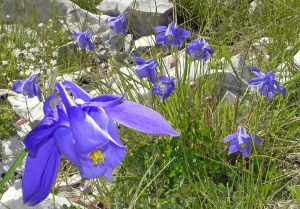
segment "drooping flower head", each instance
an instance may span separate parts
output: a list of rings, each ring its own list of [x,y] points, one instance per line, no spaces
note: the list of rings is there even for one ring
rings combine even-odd
[[[170,77],[170,79],[166,76],[164,75],[160,75],[159,78],[160,82],[158,82],[154,87],[153,85],[152,90],[153,94],[159,94],[163,95],[160,99],[161,103],[162,102],[165,100],[174,92],[175,88],[174,77]]]
[[[202,37],[199,38],[189,43],[186,52],[192,56],[197,60],[202,60],[207,61],[214,52],[213,48],[204,41],[206,40]]]
[[[123,33],[121,34],[127,35],[127,28],[126,17],[124,13],[122,13],[117,17],[110,17],[105,20],[106,23],[110,25],[110,29],[111,29],[113,33],[117,35]]]
[[[167,26],[169,27],[163,26],[159,26],[154,28],[154,30],[157,34],[156,39],[156,43],[159,44],[173,45],[177,47],[179,47],[183,45],[183,41],[184,37],[185,39],[190,37],[190,32],[184,29],[180,28],[178,28],[174,22],[171,23]]]
[[[29,152],[26,162],[22,183],[23,197],[24,203],[32,206],[39,203],[47,197],[50,192],[58,173],[61,157],[63,155],[78,167],[80,174],[84,177],[88,179],[105,176],[112,182],[112,170],[122,162],[126,153],[126,149],[120,139],[115,125],[115,121],[126,126],[142,132],[153,134],[166,134],[174,136],[179,135],[161,115],[154,111],[142,105],[126,100],[124,96],[110,95],[104,95],[93,98],[82,89],[72,82],[67,81],[55,84],[58,95],[53,95],[47,98],[44,105],[45,118],[30,132],[26,136],[23,141]],[[50,106],[52,100],[57,100],[57,104],[53,107]],[[71,98],[67,92],[73,93],[74,99]]]
[[[156,83],[156,68],[158,64],[156,60],[155,59],[151,59],[147,61],[139,57],[134,57],[135,60],[138,65],[135,68],[135,70],[138,75],[141,79],[147,77],[149,77],[151,82],[154,83]]]
[[[231,154],[239,151],[240,152],[241,152],[244,157],[248,157],[251,155],[252,145],[252,141],[253,139],[256,145],[260,145],[261,144],[261,140],[259,136],[252,134],[251,136],[247,134],[247,132],[245,128],[244,127],[240,127],[235,134],[231,134],[225,137],[223,141],[226,142],[232,141],[231,142],[229,146],[229,154]]]
[[[278,82],[274,73],[273,72],[269,72],[265,74],[260,71],[258,67],[253,67],[252,70],[254,74],[258,76],[259,77],[254,78],[249,81],[249,85],[253,87],[257,87],[260,93],[266,96],[270,100],[274,97],[276,93],[276,89],[284,96],[286,95],[286,91],[285,87]]]
[[[28,79],[16,81],[12,86],[13,91],[18,92],[25,96],[28,96],[28,98],[32,98],[36,96],[38,97],[39,101],[42,101],[42,97],[40,89],[38,85],[38,84],[40,80],[37,74],[32,74]]]
[[[75,41],[78,46],[83,50],[84,49],[94,50],[94,45],[91,40],[92,34],[93,36],[93,32],[92,30],[88,30],[84,32],[75,32],[71,35],[78,38],[75,40],[77,41]]]

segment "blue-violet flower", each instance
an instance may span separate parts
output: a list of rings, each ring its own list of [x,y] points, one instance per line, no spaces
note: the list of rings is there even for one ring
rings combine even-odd
[[[83,50],[84,49],[94,50],[94,45],[91,40],[92,34],[93,36],[93,32],[92,30],[88,30],[84,32],[75,32],[71,35],[78,38],[76,40],[76,45],[81,46],[79,47]]]
[[[110,25],[110,29],[111,29],[113,33],[117,35],[121,33],[125,35],[127,35],[127,28],[126,17],[124,13],[122,13],[117,17],[110,17],[105,20],[106,23]]]
[[[40,80],[37,74],[32,74],[28,79],[16,81],[12,86],[13,91],[18,92],[25,96],[28,96],[28,98],[32,98],[36,96],[38,97],[39,101],[42,101],[42,97],[40,89],[38,85],[38,84]]]
[[[149,76],[150,80],[152,83],[156,83],[156,68],[158,64],[156,60],[155,59],[151,59],[147,61],[139,57],[134,57],[135,60],[138,65],[135,68],[136,73],[137,73],[140,78],[144,78]]]
[[[23,202],[31,206],[36,205],[46,198],[50,192],[58,173],[61,157],[63,155],[78,167],[80,174],[87,179],[91,179],[101,176],[105,176],[112,182],[112,170],[122,162],[126,153],[126,149],[120,139],[115,125],[115,121],[126,126],[142,132],[153,134],[166,134],[174,136],[179,135],[161,115],[153,110],[137,103],[126,100],[124,96],[110,95],[103,95],[93,98],[82,89],[72,82],[67,81],[55,84],[59,96],[53,95],[47,98],[44,105],[44,109],[45,117],[32,131],[27,134],[23,141],[29,152],[26,161],[22,184]],[[53,100],[57,100],[57,104],[53,107],[50,106]],[[74,100],[69,96],[68,92],[72,93]]]
[[[159,34],[156,37],[156,43],[159,44],[173,45],[177,47],[179,47],[183,45],[183,41],[184,37],[185,39],[190,37],[190,32],[184,29],[176,27],[176,24],[173,22],[169,24],[168,27],[164,26],[162,26],[154,27],[154,31]]]
[[[252,70],[255,75],[260,76],[255,78],[254,78],[249,81],[249,85],[253,87],[258,87],[259,92],[264,95],[270,100],[274,97],[276,93],[276,89],[284,96],[286,95],[286,91],[285,87],[278,82],[274,73],[272,72],[268,72],[265,74],[260,71],[258,67],[253,67]]]
[[[160,75],[159,78],[160,82],[158,82],[154,87],[153,85],[152,90],[153,94],[160,94],[164,95],[160,98],[161,103],[162,102],[168,98],[175,89],[174,77],[170,77],[170,80],[167,76],[163,75]]]
[[[214,52],[213,48],[204,41],[206,40],[202,37],[199,38],[189,43],[186,52],[187,50],[187,54],[189,54],[195,58],[197,60],[202,60],[207,61]]]
[[[260,145],[261,144],[261,140],[259,136],[252,134],[251,136],[247,134],[247,132],[245,128],[244,127],[240,127],[235,134],[231,134],[225,137],[223,141],[226,142],[233,140],[232,141],[229,146],[229,155],[238,151],[241,152],[244,157],[249,157],[251,153],[252,147],[252,142],[250,141],[254,140],[256,145]]]

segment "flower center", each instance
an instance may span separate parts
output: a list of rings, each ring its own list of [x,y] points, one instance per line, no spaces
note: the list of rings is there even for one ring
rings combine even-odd
[[[246,144],[245,143],[241,143],[243,144],[240,144],[240,146],[242,149],[246,148]]]
[[[103,164],[106,156],[100,151],[102,150],[97,150],[93,151],[90,155],[91,156],[89,156],[92,161],[94,165],[99,164]]]
[[[168,41],[172,41],[173,40],[173,36],[170,35],[167,37]]]
[[[197,51],[196,54],[198,56],[199,56],[203,53],[201,51]]]
[[[165,87],[165,84],[161,84],[163,85],[160,85],[160,89],[165,89],[166,85]]]
[[[24,91],[23,94],[23,95],[27,95],[28,93],[28,91]]]

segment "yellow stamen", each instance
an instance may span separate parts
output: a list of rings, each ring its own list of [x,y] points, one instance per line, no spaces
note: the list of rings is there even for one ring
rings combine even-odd
[[[247,146],[245,145],[247,144],[243,143],[239,145],[241,146],[240,147],[243,149]]]
[[[27,95],[28,93],[28,91],[24,91],[23,94],[23,95]]]
[[[95,150],[90,154],[89,158],[90,156],[90,158],[93,162],[93,164],[103,164],[106,156],[100,151],[102,150]]]
[[[172,41],[173,40],[173,36],[170,35],[166,38],[168,38],[168,41]]]
[[[197,51],[196,54],[198,56],[199,56],[203,53],[201,51]]]
[[[161,84],[163,85],[160,85],[160,89],[165,89],[166,85],[165,87],[165,84]]]

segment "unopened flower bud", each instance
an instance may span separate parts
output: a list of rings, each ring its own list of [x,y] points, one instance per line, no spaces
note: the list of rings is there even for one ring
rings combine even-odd
[[[195,85],[195,81],[191,81],[189,85],[190,85],[190,88],[194,88],[196,84]]]
[[[88,181],[84,186],[82,191],[84,195],[86,195],[92,190],[92,186],[90,181]]]
[[[164,53],[162,52],[159,53],[155,56],[159,57],[163,57]]]
[[[209,103],[211,103],[213,100],[214,99],[210,96],[206,97],[205,100]]]

